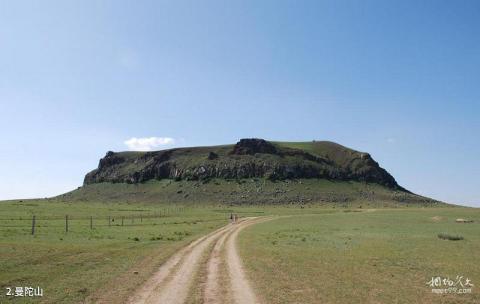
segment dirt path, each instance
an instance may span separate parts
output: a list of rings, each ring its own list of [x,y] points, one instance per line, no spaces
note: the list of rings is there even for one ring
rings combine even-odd
[[[226,289],[230,299],[235,303],[240,304],[246,303],[253,304],[258,302],[244,273],[236,248],[236,237],[242,229],[264,219],[247,218],[234,224],[230,224],[215,231],[197,240],[178,252],[165,263],[158,270],[126,303],[133,304],[150,304],[159,303],[178,304],[185,303],[189,294],[193,288],[194,278],[200,267],[206,267],[207,271],[206,283],[203,292],[203,303],[214,304],[225,303],[227,297],[220,291],[220,286],[226,283],[219,280],[220,265],[225,261],[228,271],[229,283]],[[202,256],[213,243],[214,245],[206,265],[201,265]],[[221,254],[224,249],[226,254]]]
[[[239,232],[246,227],[264,220],[259,218],[249,218],[237,224],[230,230],[219,238],[212,251],[207,266],[207,275],[204,293],[203,304],[221,304],[230,302],[237,303],[257,303],[256,298],[246,278],[238,255],[236,251],[236,238]],[[228,277],[223,279],[220,275],[221,268],[225,263],[227,267]],[[222,251],[225,251],[225,255],[222,255]],[[225,289],[227,292],[222,293]]]
[[[230,281],[230,285],[233,298],[235,304],[255,304],[260,303],[254,293],[243,269],[242,263],[237,251],[236,240],[239,232],[246,227],[259,221],[255,221],[247,222],[242,225],[239,225],[230,235],[226,243],[226,257]]]
[[[225,240],[231,233],[232,229],[227,233],[221,236],[215,245],[210,255],[209,260],[207,264],[207,276],[204,293],[204,304],[221,304],[224,302],[224,298],[222,294],[221,294],[219,278],[220,267],[222,262],[221,252],[224,245]]]

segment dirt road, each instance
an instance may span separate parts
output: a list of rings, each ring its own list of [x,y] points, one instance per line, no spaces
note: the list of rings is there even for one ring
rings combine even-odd
[[[251,304],[260,303],[252,289],[250,283],[247,279],[236,246],[236,239],[240,231],[250,225],[267,220],[266,218],[247,218],[221,228],[197,240],[178,252],[159,268],[157,272],[126,302],[132,304],[148,303],[175,304],[185,303],[193,289],[197,287],[194,279],[197,273],[205,273],[205,282],[202,286],[202,300],[196,302],[208,304],[232,303],[239,304]],[[208,254],[208,259],[201,258]]]

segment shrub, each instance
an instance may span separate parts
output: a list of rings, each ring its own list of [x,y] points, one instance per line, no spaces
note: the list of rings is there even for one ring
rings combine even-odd
[[[457,235],[451,235],[444,233],[439,233],[438,236],[438,238],[445,240],[451,240],[453,241],[462,240],[464,239],[463,236]]]

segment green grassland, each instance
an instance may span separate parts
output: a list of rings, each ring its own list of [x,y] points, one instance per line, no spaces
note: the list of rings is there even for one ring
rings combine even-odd
[[[314,141],[310,142],[275,142],[275,144],[281,147],[293,148],[294,149],[299,149],[318,156],[334,161],[341,166],[346,166],[352,159],[355,155],[362,153],[336,143],[328,141]]]
[[[416,208],[410,209],[343,210],[361,212],[346,212],[327,210],[308,215],[287,216],[249,227],[239,236],[240,252],[246,264],[248,274],[265,303],[457,303],[479,303],[480,266],[477,257],[480,247],[480,210],[468,208]],[[443,295],[433,294],[426,282],[435,276],[454,278],[458,275],[468,277],[474,285],[472,294],[457,294]],[[442,240],[436,236],[440,233],[464,236],[463,240],[456,241]],[[456,218],[472,219],[473,223],[465,224],[455,223]]]
[[[227,211],[222,209],[190,208],[183,208],[158,204],[94,203],[71,203],[43,200],[0,202],[0,303],[7,303],[6,288],[20,286],[39,286],[44,289],[44,296],[40,298],[8,298],[14,302],[75,303],[85,301],[94,303],[97,298],[107,299],[112,303],[117,303],[124,299],[173,253],[193,240],[227,223]],[[36,228],[35,235],[31,235],[32,215],[36,215]],[[65,232],[65,214],[69,215],[69,232]],[[93,216],[93,229],[90,229],[90,216]],[[109,215],[113,221],[108,225]],[[120,225],[124,216],[124,226]]]
[[[348,276],[355,263],[377,282],[389,277],[388,267],[396,267],[398,279],[391,280],[389,286],[401,291],[412,287],[399,282],[413,278],[402,274],[409,267],[416,267],[430,276],[431,265],[419,262],[429,254],[439,271],[431,274],[463,274],[471,277],[474,283],[480,280],[477,267],[472,261],[479,248],[478,229],[479,214],[475,209],[451,208],[443,204],[416,204],[409,200],[409,193],[395,192],[378,185],[353,182],[337,182],[322,180],[305,180],[273,182],[250,180],[212,180],[208,182],[163,180],[139,184],[96,184],[83,187],[73,192],[52,199],[3,201],[0,206],[0,303],[6,302],[5,287],[38,286],[44,288],[44,297],[31,299],[9,298],[8,302],[65,303],[95,303],[100,299],[115,303],[123,301],[170,256],[193,240],[227,223],[229,214],[233,212],[243,217],[277,215],[279,219],[250,228],[241,236],[242,248],[251,276],[267,299],[273,303],[287,303],[293,299],[283,284],[289,284],[294,295],[304,288],[300,295],[306,301],[321,299],[327,302],[334,297],[330,293],[318,292],[318,285],[311,285],[311,279],[333,285],[340,280],[349,285],[358,273],[354,271]],[[280,195],[295,197],[291,204],[248,203],[255,198]],[[459,233],[466,239],[456,242],[438,240],[437,233]],[[223,196],[228,192],[232,199],[221,203],[207,203],[215,195]],[[451,222],[454,217],[473,218],[474,224],[456,224]],[[368,254],[378,263],[375,267],[365,264]],[[36,218],[35,236],[30,234],[33,214]],[[327,262],[329,266],[322,272],[315,271],[316,267]],[[364,249],[357,255],[349,249],[354,245]],[[444,264],[448,254],[453,255],[449,269]],[[69,215],[69,232],[65,232],[65,215]],[[324,201],[304,199],[319,194]],[[277,280],[271,276],[281,274],[287,279]],[[338,298],[345,300],[350,296],[347,291]],[[365,299],[361,288],[357,299]],[[430,219],[436,216],[442,217],[437,222]],[[395,249],[400,245],[404,246],[402,252]],[[409,254],[407,262],[400,258]],[[364,212],[344,212],[356,209]],[[414,257],[419,257],[418,261],[410,262]],[[282,295],[283,302],[277,296]]]

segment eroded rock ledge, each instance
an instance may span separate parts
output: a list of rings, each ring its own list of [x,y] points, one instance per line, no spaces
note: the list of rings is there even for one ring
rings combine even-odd
[[[154,179],[199,180],[213,178],[235,179],[252,178],[265,178],[273,180],[280,180],[300,178],[322,178],[336,180],[351,180],[377,183],[393,189],[403,190],[391,175],[374,161],[369,154],[355,151],[331,142],[317,142],[307,143],[310,149],[293,148],[284,143],[279,143],[254,138],[250,139],[242,139],[234,145],[230,145],[206,147],[180,148],[153,152],[107,152],[106,156],[100,160],[98,168],[85,175],[84,183],[89,184],[102,182],[127,183],[139,183]]]

